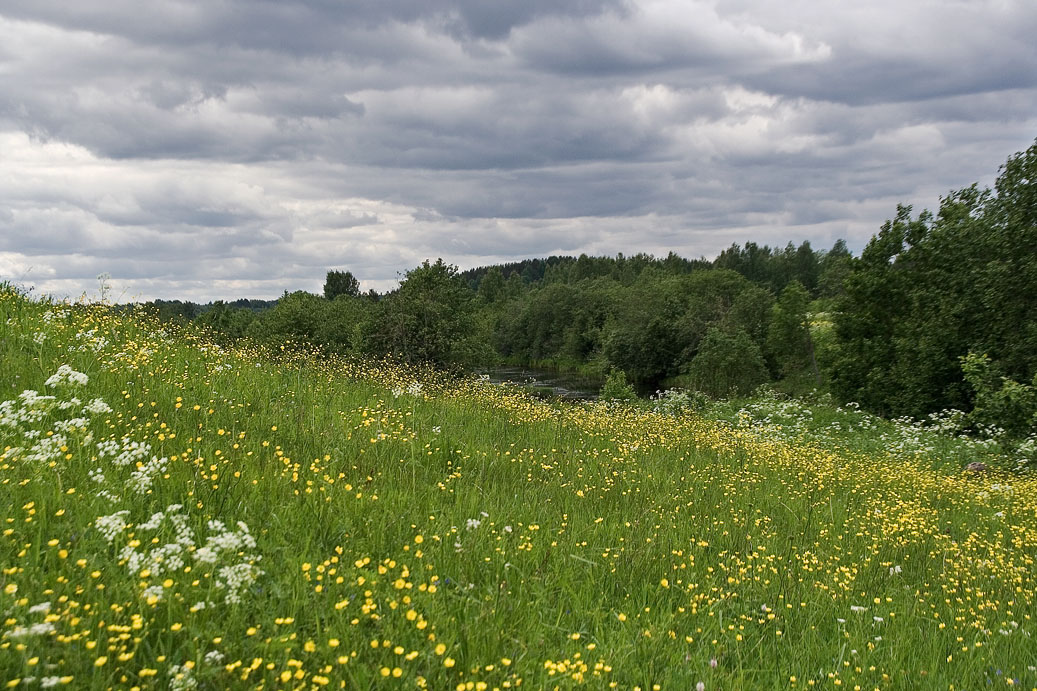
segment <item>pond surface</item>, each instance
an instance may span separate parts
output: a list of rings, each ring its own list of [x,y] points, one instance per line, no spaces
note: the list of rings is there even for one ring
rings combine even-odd
[[[603,383],[601,379],[527,367],[507,366],[479,370],[480,374],[489,376],[489,381],[496,383],[508,383],[521,386],[538,395],[572,401],[583,401],[596,400]]]

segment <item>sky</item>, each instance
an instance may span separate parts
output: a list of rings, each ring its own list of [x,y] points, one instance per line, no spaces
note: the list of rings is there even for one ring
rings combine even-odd
[[[733,243],[800,244],[826,250],[840,237],[858,252],[900,203],[934,209],[941,195],[971,184],[992,185],[1000,165],[1037,138],[1037,9],[1032,0],[782,0],[75,0],[1,0],[0,5],[0,278],[57,297],[96,296],[103,273],[116,300],[274,298],[289,290],[321,291],[327,270],[350,270],[366,289],[387,290],[420,261],[440,257],[462,269],[531,257],[652,253],[711,258]]]

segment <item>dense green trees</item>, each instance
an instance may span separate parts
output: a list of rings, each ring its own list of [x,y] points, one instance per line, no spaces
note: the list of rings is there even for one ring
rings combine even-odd
[[[712,325],[705,335],[696,355],[687,368],[690,382],[693,388],[715,397],[745,395],[768,380],[768,375],[760,349],[743,329],[725,330]]]
[[[487,336],[479,332],[474,313],[474,295],[457,273],[457,269],[439,259],[434,264],[427,261],[407,273],[398,290],[379,302],[374,314],[365,324],[363,348],[370,354],[391,356],[407,362],[429,362],[439,365],[476,363],[488,356]]]
[[[813,376],[815,384],[820,386],[821,382],[814,351],[809,322],[810,297],[805,288],[798,280],[793,280],[782,291],[778,301],[774,304],[767,333],[767,349],[773,360],[777,371],[784,377],[796,377],[808,372]]]
[[[973,185],[943,197],[937,215],[925,211],[913,218],[909,207],[900,207],[894,220],[887,221],[869,243],[844,280],[844,295],[838,300],[835,321],[838,353],[831,372],[833,391],[844,400],[854,400],[881,414],[919,416],[944,408],[970,409],[976,395],[964,378],[960,360],[971,351],[987,354],[1008,379],[1028,382],[1037,370],[1037,211],[1034,206],[1037,181],[1037,143],[1026,152],[1013,156],[1002,169],[993,193]]]
[[[815,251],[808,242],[776,249],[751,243],[726,249],[713,261],[641,255],[550,257],[463,271],[438,260],[407,272],[396,291],[362,296],[350,271],[328,271],[323,297],[301,292],[286,294],[274,306],[254,301],[199,306],[174,301],[155,304],[168,317],[197,319],[233,337],[245,334],[276,344],[288,339],[313,343],[336,353],[383,356],[457,367],[501,360],[599,373],[620,372],[642,388],[670,385],[690,386],[714,395],[741,394],[768,380],[793,393],[826,386],[842,401],[855,401],[878,414],[922,416],[949,406],[967,411],[971,424],[990,426],[1000,416],[1009,434],[1021,435],[1034,426],[1037,362],[1037,143],[1002,166],[993,191],[969,186],[944,196],[935,215],[900,206],[855,259],[842,239],[827,251]]]

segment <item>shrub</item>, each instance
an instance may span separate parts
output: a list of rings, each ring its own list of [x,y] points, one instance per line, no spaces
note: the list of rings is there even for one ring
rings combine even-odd
[[[612,368],[608,374],[604,385],[601,390],[600,395],[601,400],[606,401],[630,401],[637,400],[637,395],[631,384],[627,381],[627,377],[623,370]]]

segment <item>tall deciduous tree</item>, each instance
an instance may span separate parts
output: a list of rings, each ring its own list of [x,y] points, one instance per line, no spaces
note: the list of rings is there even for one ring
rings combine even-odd
[[[794,377],[808,371],[812,373],[816,384],[820,386],[820,376],[818,372],[810,331],[808,316],[810,297],[804,286],[797,280],[793,280],[783,290],[772,310],[772,315],[768,330],[767,343],[768,349],[782,377]]]
[[[440,365],[469,363],[480,358],[488,347],[475,328],[473,294],[457,273],[457,268],[438,259],[434,264],[427,261],[407,273],[398,290],[379,303],[379,309],[374,319],[370,321],[366,347],[375,354],[389,354],[409,362],[428,362]]]
[[[323,291],[325,299],[332,300],[341,295],[345,295],[351,297],[356,297],[360,294],[359,281],[348,271],[329,270],[327,273]]]

